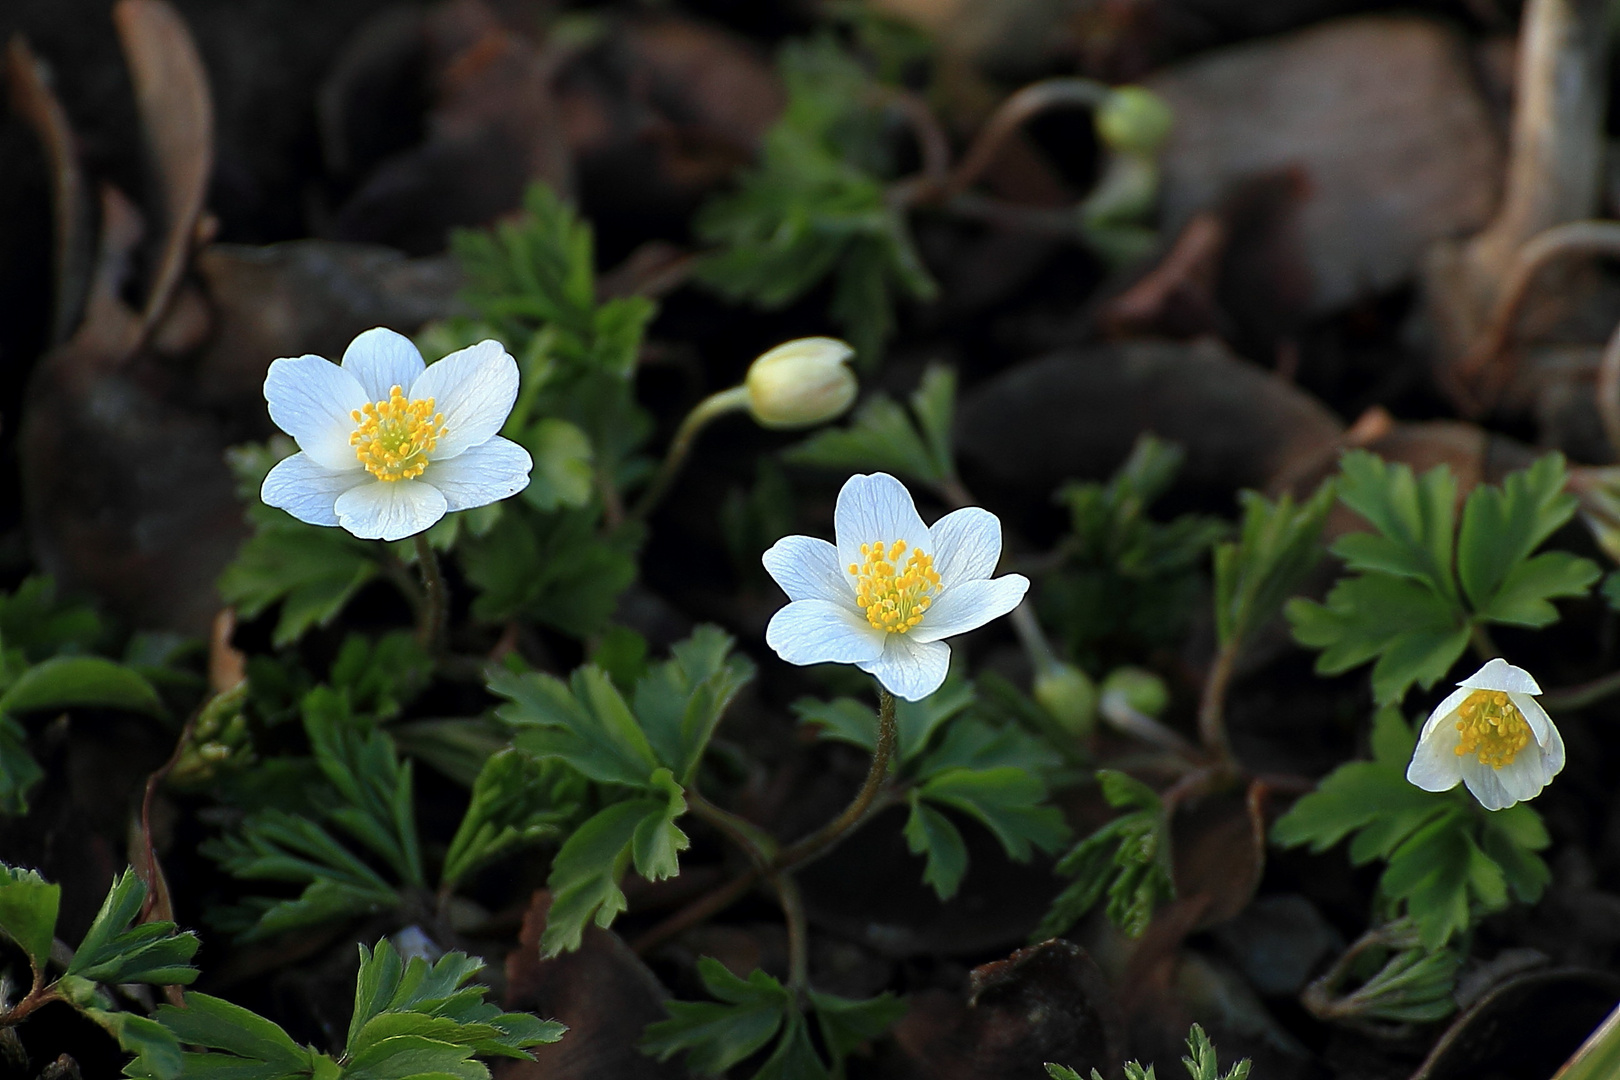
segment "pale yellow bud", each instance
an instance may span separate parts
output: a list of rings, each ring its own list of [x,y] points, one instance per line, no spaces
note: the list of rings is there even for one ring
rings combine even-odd
[[[750,365],[745,381],[748,408],[759,425],[772,428],[794,428],[810,426],[832,420],[847,410],[857,396],[857,380],[847,364],[855,353],[847,343],[834,338],[814,337],[789,341],[764,353]]]

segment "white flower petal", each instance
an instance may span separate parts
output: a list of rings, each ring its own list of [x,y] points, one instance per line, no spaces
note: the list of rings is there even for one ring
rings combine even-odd
[[[766,629],[766,643],[787,662],[802,665],[826,662],[859,663],[876,659],[884,652],[884,633],[874,628],[852,607],[821,599],[803,599],[788,604],[775,613]]]
[[[835,509],[835,530],[840,568],[847,574],[849,564],[862,564],[864,560],[859,547],[864,543],[904,541],[912,551],[920,549],[929,554],[930,534],[917,512],[911,496],[902,483],[888,474],[877,473],[869,475],[857,474],[850,477],[839,493]]]
[[[852,579],[838,563],[838,552],[834,545],[818,538],[791,534],[780,539],[762,555],[762,562],[766,570],[792,601],[808,599],[822,599],[852,607],[854,595]]]
[[[1407,780],[1419,788],[1436,792],[1450,790],[1462,779],[1460,756],[1454,752],[1461,739],[1454,723],[1436,728],[1432,717],[1430,725],[1416,747],[1406,773]]]
[[[952,512],[939,519],[930,529],[931,545],[929,552],[933,557],[935,570],[941,575],[942,587],[948,589],[961,582],[989,578],[1000,559],[1002,543],[1001,525],[997,516],[979,507],[967,507]]]
[[[353,487],[371,480],[370,475],[362,470],[334,471],[323,467],[307,454],[300,452],[281,460],[270,470],[261,487],[261,499],[268,505],[282,509],[304,522],[324,526],[336,526],[340,523],[335,510],[336,499]]]
[[[1010,574],[991,580],[974,580],[962,582],[944,591],[922,617],[922,621],[907,634],[912,640],[925,643],[935,641],[974,629],[1013,610],[1021,603],[1030,583],[1023,575]]]
[[[945,679],[949,668],[950,650],[948,645],[941,641],[923,642],[911,640],[911,634],[887,634],[882,655],[873,660],[856,663],[860,668],[876,677],[881,684],[895,695],[909,701],[921,700],[936,691]]]
[[[445,432],[430,456],[434,462],[453,458],[472,446],[485,442],[499,432],[515,402],[519,385],[519,372],[515,361],[496,340],[490,339],[451,354],[426,368],[408,390],[410,399],[434,398],[436,413],[443,413]]]
[[[337,499],[335,509],[340,525],[355,536],[365,539],[399,540],[425,530],[444,516],[447,500],[435,487],[417,480],[386,482],[379,480],[352,488]]]
[[[532,461],[529,453],[522,446],[496,435],[482,444],[472,447],[450,460],[432,461],[420,479],[439,490],[445,498],[447,511],[451,512],[484,506],[520,492],[528,485]]]
[[[1468,789],[1485,809],[1494,811],[1504,809],[1520,801],[1510,793],[1504,785],[1497,769],[1479,762],[1476,755],[1465,754],[1458,757],[1463,779]]]
[[[1566,751],[1564,742],[1559,731],[1549,718],[1548,736],[1541,748],[1543,770],[1548,782],[1562,771],[1566,763]]]
[[[1535,741],[1538,745],[1545,744],[1549,731],[1552,727],[1552,721],[1542,706],[1532,697],[1526,694],[1514,692],[1508,692],[1509,701],[1520,711],[1530,727]]]
[[[1448,719],[1453,726],[1455,722],[1454,714],[1460,709],[1462,703],[1475,691],[1467,687],[1461,687],[1446,697],[1431,713],[1420,733],[1420,740],[1427,737],[1440,721]]]
[[[319,356],[307,355],[301,357],[275,359],[268,369],[264,391],[272,421],[295,440],[301,449],[322,466],[335,471],[352,471],[362,468],[349,439],[357,426],[351,414],[369,401],[364,389],[354,376]]]
[[[408,392],[425,367],[422,357],[410,339],[390,329],[378,327],[363,332],[352,340],[343,356],[341,366],[358,380],[372,402],[387,400],[394,385]]]
[[[1526,671],[1508,663],[1500,658],[1494,658],[1458,685],[1464,687],[1534,695],[1542,694],[1542,690],[1531,675]]]
[[[1530,747],[1517,755],[1513,762],[1495,770],[1499,782],[1509,797],[1516,801],[1523,801],[1535,797],[1551,779],[1545,770],[1539,747]]]

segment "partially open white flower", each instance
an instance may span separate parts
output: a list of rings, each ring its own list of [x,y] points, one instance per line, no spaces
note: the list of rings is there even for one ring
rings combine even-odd
[[[1500,810],[1536,796],[1565,765],[1565,746],[1552,720],[1534,697],[1542,692],[1531,674],[1498,658],[1488,662],[1435,708],[1424,726],[1406,775],[1410,783],[1429,791],[1446,791],[1461,781],[1487,810]]]
[[[858,382],[848,366],[855,352],[845,341],[821,336],[790,341],[775,347],[758,357],[750,366],[745,381],[748,408],[758,423],[770,428],[794,428],[810,426],[832,420],[849,408],[858,393]]]
[[[264,388],[271,418],[302,450],[276,464],[260,488],[263,501],[313,525],[340,526],[360,538],[397,540],[425,530],[449,512],[487,505],[523,490],[533,464],[527,450],[497,434],[514,405],[520,379],[517,366],[498,341],[486,340],[427,366],[408,337],[379,327],[356,336],[338,366],[317,355],[277,359],[270,366]]]
[[[971,630],[1018,607],[1030,583],[1017,573],[990,579],[1001,555],[1001,528],[996,516],[980,508],[964,508],[942,517],[931,529],[924,525],[906,488],[891,475],[853,475],[840,491],[835,510],[836,545],[808,536],[785,536],[764,553],[763,565],[792,601],[774,615],[766,631],[766,642],[787,662],[803,665],[827,662],[851,663],[874,675],[891,693],[915,702],[935,691],[945,679],[951,651],[942,639]]]

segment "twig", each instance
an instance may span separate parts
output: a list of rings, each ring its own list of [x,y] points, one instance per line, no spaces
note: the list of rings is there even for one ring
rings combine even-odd
[[[1455,374],[1466,383],[1480,382],[1487,398],[1510,384],[1517,369],[1516,355],[1510,349],[1520,316],[1540,272],[1554,262],[1573,255],[1620,255],[1620,222],[1587,220],[1570,222],[1552,227],[1534,236],[1520,248],[1506,272],[1484,327],[1475,343],[1458,363]]]
[[[1057,106],[1097,107],[1106,100],[1110,91],[1108,87],[1092,80],[1075,78],[1058,78],[1040,81],[1023,88],[1008,97],[985,124],[953,172],[938,190],[937,200],[948,203],[973,185],[995,160],[1005,142],[1027,121],[1040,113]]]

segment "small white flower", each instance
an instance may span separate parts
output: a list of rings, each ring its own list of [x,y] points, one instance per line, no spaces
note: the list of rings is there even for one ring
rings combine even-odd
[[[763,555],[763,565],[792,601],[772,617],[765,640],[786,662],[801,665],[829,662],[851,663],[875,676],[891,693],[915,702],[934,692],[945,680],[951,651],[942,639],[971,630],[1018,607],[1030,583],[1017,573],[989,579],[1001,556],[1001,528],[996,516],[980,508],[963,508],[941,518],[931,529],[924,525],[906,488],[891,475],[853,475],[840,491],[835,510],[836,544],[798,534],[782,538]]]
[[[340,526],[361,539],[399,540],[427,529],[448,512],[488,505],[524,489],[532,464],[528,451],[497,434],[514,405],[520,379],[515,362],[497,341],[486,340],[427,366],[408,337],[377,327],[353,339],[339,366],[315,355],[274,360],[263,387],[272,419],[302,450],[276,464],[260,488],[263,501],[313,525]]]
[[[858,393],[858,383],[848,366],[855,350],[839,339],[815,337],[788,341],[764,353],[751,364],[745,380],[748,408],[758,423],[769,428],[798,428],[831,421],[849,408]]]
[[[1446,791],[1461,781],[1487,810],[1500,810],[1536,796],[1565,765],[1565,746],[1552,720],[1534,697],[1542,692],[1531,674],[1498,658],[1488,662],[1435,708],[1424,726],[1406,775],[1412,784],[1429,791]]]

